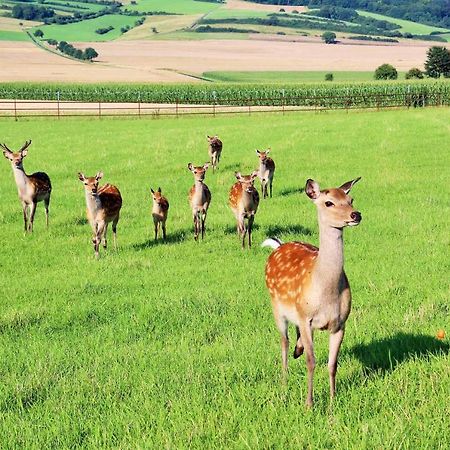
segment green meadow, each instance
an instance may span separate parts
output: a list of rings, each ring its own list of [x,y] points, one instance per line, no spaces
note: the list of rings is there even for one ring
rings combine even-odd
[[[0,167],[1,310],[0,315],[0,441],[3,448],[199,448],[291,448],[442,449],[450,447],[449,424],[450,359],[448,338],[436,340],[438,329],[450,334],[448,233],[450,108],[364,112],[308,113],[167,119],[103,118],[0,120],[0,141],[17,150],[28,138],[33,140],[24,164],[27,172],[46,171],[53,183],[49,230],[45,229],[43,204],[38,205],[33,235],[24,235],[21,209],[9,162],[3,158]],[[341,352],[337,381],[337,399],[330,405],[327,367],[328,333],[316,332],[315,409],[305,410],[306,372],[304,359],[289,358],[290,372],[286,385],[282,383],[279,341],[264,280],[264,265],[271,250],[259,246],[267,236],[318,243],[317,210],[303,192],[306,178],[315,178],[323,188],[337,186],[358,176],[363,178],[352,190],[354,204],[364,217],[360,226],[345,231],[345,267],[353,291],[353,306]],[[237,169],[247,174],[257,166],[256,149],[271,147],[276,166],[273,198],[262,201],[256,216],[252,250],[242,250],[235,232],[235,222],[226,200]],[[76,172],[92,175],[104,170],[104,181],[119,186],[124,202],[118,229],[118,252],[110,248],[96,261],[93,256],[90,226],[86,223],[84,190]],[[225,143],[218,172],[208,172],[205,180],[213,193],[204,242],[194,242],[187,194],[194,180],[186,164],[203,164],[207,159],[206,134],[218,134]],[[170,202],[167,243],[153,242],[150,189],[160,186]]]
[[[205,14],[221,6],[221,4],[207,1],[185,0],[137,0],[137,5],[126,5],[127,9],[131,10],[144,11],[146,12],[151,11],[155,12],[155,11],[180,14]]]
[[[18,31],[0,30],[0,41],[30,41],[30,39],[25,32]]]

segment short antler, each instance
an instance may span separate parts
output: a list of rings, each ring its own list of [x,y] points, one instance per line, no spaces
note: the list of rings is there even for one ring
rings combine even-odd
[[[19,153],[25,150],[31,145],[32,141],[33,140],[29,140],[28,142],[27,140],[19,151]]]

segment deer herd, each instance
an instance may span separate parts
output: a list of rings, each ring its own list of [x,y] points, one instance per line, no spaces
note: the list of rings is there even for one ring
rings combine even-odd
[[[348,194],[359,177],[336,188],[321,190],[317,182],[311,179],[306,182],[305,193],[316,206],[318,213],[320,248],[301,242],[292,242],[284,244],[277,238],[266,239],[261,246],[273,248],[266,265],[265,280],[272,301],[273,313],[281,338],[282,373],[287,374],[289,352],[288,323],[295,325],[297,335],[294,352],[294,359],[305,353],[308,384],[306,406],[313,406],[313,377],[315,366],[313,343],[313,330],[329,330],[329,367],[330,398],[334,397],[338,355],[351,305],[350,285],[343,268],[343,227],[358,225],[362,219],[361,214],[352,207],[353,201]],[[236,181],[229,191],[229,205],[236,219],[238,232],[244,249],[248,235],[248,247],[251,247],[252,230],[260,199],[258,191],[254,185],[255,178],[260,178],[262,198],[272,197],[275,165],[268,151],[255,150],[259,160],[259,168],[247,176],[235,171]],[[117,226],[122,205],[122,197],[117,187],[110,184],[98,185],[104,174],[100,172],[89,178],[80,172],[77,176],[84,186],[88,220],[93,232],[92,242],[96,259],[98,258],[100,243],[107,249],[107,229],[111,222],[115,249]],[[18,152],[11,151],[6,144],[0,144],[5,157],[10,161],[23,210],[25,232],[32,232],[37,203],[44,201],[47,228],[52,187],[49,176],[42,171],[27,175],[22,164],[32,140],[26,142]],[[218,168],[222,151],[222,142],[217,136],[207,137],[210,162],[197,166],[189,163],[187,167],[194,177],[194,184],[189,191],[188,196],[194,223],[194,239],[204,238],[207,214],[212,198],[210,190],[204,181],[208,168],[212,167],[214,173]],[[156,191],[151,188],[154,231],[156,241],[160,228],[165,241],[169,203],[159,187]]]

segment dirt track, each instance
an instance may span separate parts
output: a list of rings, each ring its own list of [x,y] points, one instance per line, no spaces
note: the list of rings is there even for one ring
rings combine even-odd
[[[83,63],[60,57],[35,47],[32,43],[14,42],[0,42],[0,81],[55,81],[104,82],[111,81],[146,82],[168,82],[195,81],[195,79],[178,73],[199,74],[205,71],[300,70],[326,70],[371,71],[384,62],[390,63],[400,70],[407,70],[413,67],[422,68],[426,57],[426,52],[430,44],[426,43],[410,43],[383,46],[377,45],[372,46],[348,44],[344,45],[326,45],[322,43],[293,42],[249,39],[244,41],[226,40],[185,41],[122,41],[88,44],[82,46],[92,45],[100,54],[100,62],[93,64]]]

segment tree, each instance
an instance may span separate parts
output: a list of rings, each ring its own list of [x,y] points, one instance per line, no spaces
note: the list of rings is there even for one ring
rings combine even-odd
[[[447,78],[450,77],[450,52],[446,47],[432,46],[427,52],[427,59],[425,63],[425,72],[427,76],[434,78],[438,78],[442,75]]]
[[[382,65],[378,67],[375,71],[374,76],[375,79],[380,80],[394,80],[398,78],[398,73],[396,69],[392,65],[388,64],[382,64]]]
[[[325,81],[333,81],[334,78],[333,73],[326,73],[325,76]]]
[[[42,38],[44,35],[45,34],[41,31],[43,30],[38,29],[34,32],[34,36],[37,37]]]
[[[97,52],[93,48],[89,47],[85,49],[84,54],[85,59],[90,60],[91,60],[99,56]]]
[[[336,42],[336,34],[333,32],[327,31],[322,34],[322,40],[327,44],[335,44]]]
[[[420,69],[416,68],[411,68],[405,75],[405,79],[423,79],[424,77],[423,73]]]

